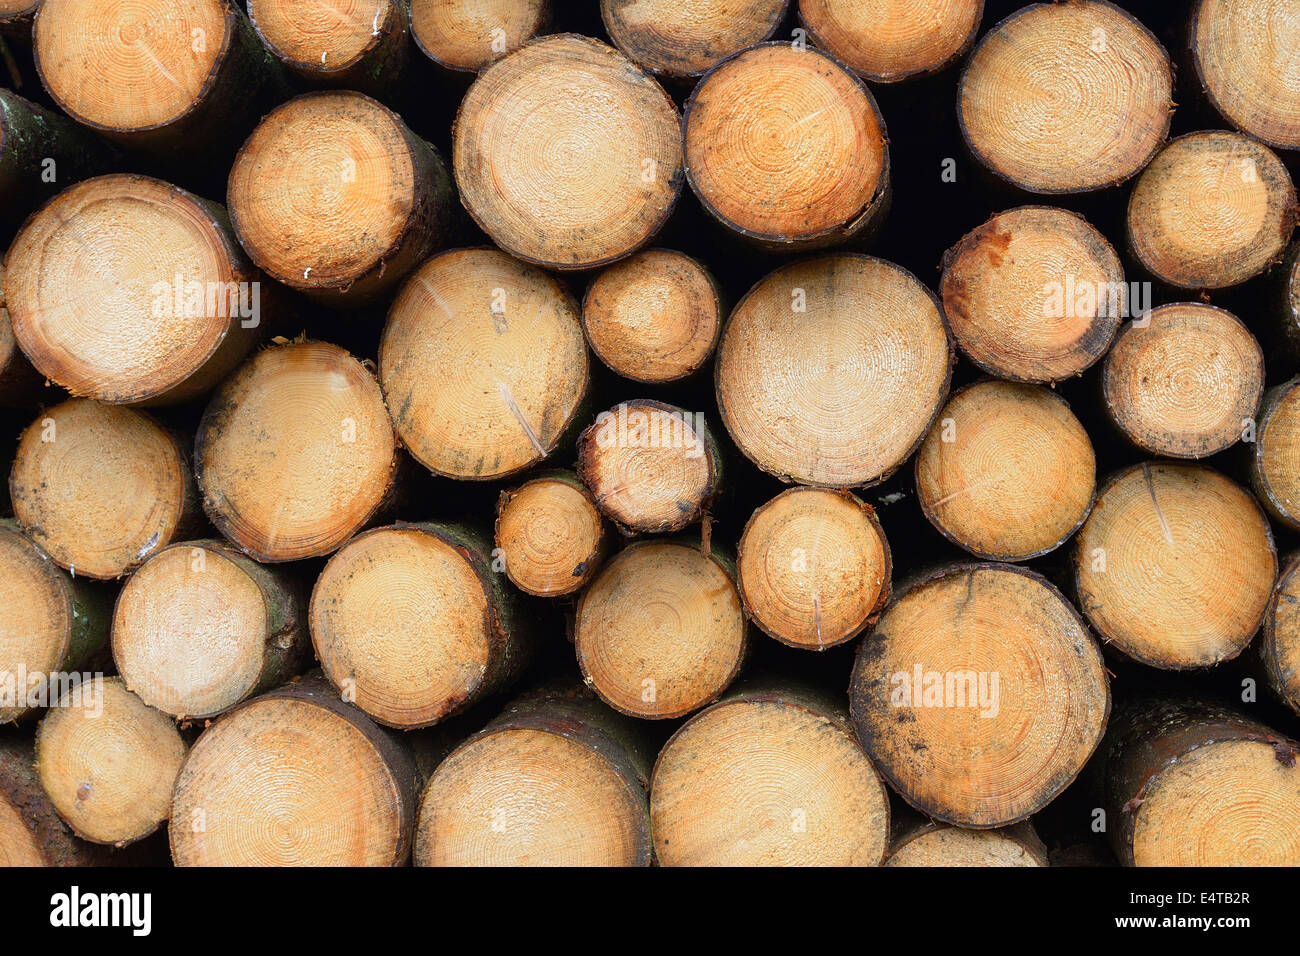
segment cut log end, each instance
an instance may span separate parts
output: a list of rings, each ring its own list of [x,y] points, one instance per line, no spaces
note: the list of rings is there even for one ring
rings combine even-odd
[[[1278,697],[1293,710],[1300,714],[1300,576],[1295,573],[1300,564],[1300,554],[1292,554],[1281,568],[1274,591],[1266,612],[1259,639],[1259,654],[1267,680]]]
[[[621,259],[653,239],[674,206],[682,183],[681,130],[676,107],[661,87],[621,53],[595,40],[570,33],[534,41],[480,73],[461,103],[454,129],[453,164],[463,204],[481,228],[502,248],[521,259],[555,269],[588,269]],[[575,85],[585,90],[581,98],[571,95]]]
[[[1015,562],[1039,556],[1060,547],[1081,525],[1091,509],[1096,477],[1095,455],[1086,431],[1063,400],[1043,387],[988,380],[962,389],[950,399],[914,461],[918,499],[925,516],[949,539],[978,557]]]
[[[1100,651],[1070,603],[1042,577],[1014,566],[989,564],[960,567],[938,573],[914,585],[892,603],[858,653],[849,692],[854,721],[868,755],[911,805],[939,821],[977,829],[998,827],[1024,820],[1059,794],[1081,770],[1101,739],[1109,710],[1109,691]]]
[[[722,333],[715,369],[718,406],[726,427],[744,454],[758,467],[785,480],[822,487],[839,488],[875,484],[895,471],[919,444],[947,395],[952,358],[945,321],[933,294],[901,267],[867,256],[834,254],[785,266],[759,282],[737,305]]]
[[[412,34],[419,49],[434,62],[453,70],[473,72],[516,50],[544,29],[549,17],[550,0],[411,0],[411,22]]]
[[[922,7],[908,0],[799,0],[799,16],[814,43],[824,47],[843,63],[868,80],[885,83],[897,82],[939,71],[961,57],[975,41],[983,12],[984,0],[940,0]]]
[[[717,342],[723,316],[718,286],[701,263],[681,253],[662,248],[641,252],[599,274],[588,289],[582,307],[583,327],[593,351],[606,365],[622,377],[639,382],[656,384],[676,381],[699,370],[710,357]]]
[[[959,347],[979,367],[996,376],[1022,382],[1053,382],[1075,376],[1093,365],[1109,348],[1122,316],[1133,308],[1119,255],[1101,233],[1080,216],[1065,210],[1042,206],[1026,206],[1000,213],[968,234],[944,258],[941,291],[944,309]]]
[[[1162,306],[1122,330],[1106,358],[1102,378],[1106,411],[1131,441],[1148,452],[1169,457],[1199,459],[1221,451],[1236,443],[1253,423],[1264,389],[1264,357],[1258,342],[1240,320],[1225,310],[1197,302]]]
[[[1044,867],[1049,865],[1046,848],[1026,824],[1004,829],[977,831],[932,824],[922,826],[902,836],[893,845],[884,866],[901,867]]]
[[[1127,212],[1128,239],[1138,259],[1154,276],[1174,286],[1191,289],[1215,289],[1233,286],[1252,278],[1282,256],[1297,221],[1297,191],[1285,166],[1271,150],[1241,134],[1212,131],[1188,134],[1171,142],[1153,161],[1134,185]]]
[[[1294,450],[1300,445],[1300,378],[1294,378],[1267,391],[1263,399],[1258,430],[1250,461],[1251,482],[1256,494],[1272,516],[1290,529],[1300,530],[1300,463]]]
[[[589,494],[574,476],[556,476],[538,477],[501,496],[495,528],[495,540],[503,555],[506,572],[513,584],[526,593],[541,597],[558,597],[571,594],[585,586],[598,570],[608,544],[608,537],[602,516]]]
[[[1234,657],[1247,645],[1261,623],[1278,567],[1271,531],[1259,507],[1248,493],[1218,473],[1199,466],[1152,462],[1135,465],[1115,475],[1099,489],[1093,512],[1078,535],[1074,574],[1081,607],[1100,636],[1130,657],[1156,668],[1179,669],[1206,667]]]
[[[854,637],[872,622],[890,595],[892,567],[890,551],[882,527],[871,508],[847,492],[794,487],[761,506],[747,522],[738,547],[737,570],[738,589],[749,617],[766,633],[789,646],[818,650],[840,644]]]
[[[789,0],[707,0],[686,5],[669,0],[601,0],[601,15],[611,40],[633,60],[654,74],[673,80],[687,80],[700,75],[726,56],[771,38],[785,13]]]
[[[819,50],[795,48],[786,43],[768,43],[746,50],[719,63],[699,82],[686,105],[684,132],[687,178],[704,207],[729,228],[754,241],[788,251],[793,247],[814,248],[845,241],[873,224],[884,204],[889,182],[888,153],[883,120],[869,91],[857,78]]]
[[[970,57],[958,90],[958,120],[975,157],[996,175],[1027,191],[1045,194],[1089,191],[1121,183],[1143,168],[1166,139],[1173,110],[1171,62],[1160,42],[1134,17],[1113,4],[1098,0],[1030,5],[1008,17],[985,35]]]
[[[440,254],[421,267],[400,291],[391,308],[380,345],[379,376],[401,440],[415,458],[436,474],[457,479],[498,479],[520,471],[547,457],[557,448],[577,416],[588,389],[589,359],[575,302],[553,277],[491,249],[463,249]]]
[[[298,73],[314,79],[325,80],[348,71],[384,42],[390,33],[406,31],[407,15],[402,4],[393,0],[344,0],[340,3],[302,2],[295,0],[248,0],[248,14],[264,44],[279,60]]]
[[[0,706],[0,724],[9,723],[29,712],[26,702],[27,683],[19,681],[18,675],[47,675],[59,670],[65,661],[69,650],[73,611],[72,601],[65,577],[39,548],[8,524],[0,524],[0,605],[7,609],[0,623],[0,675],[5,678],[0,684],[15,692],[15,699]]]
[[[614,709],[633,716],[648,718],[678,718],[716,699],[738,674],[746,652],[745,616],[730,572],[713,556],[685,543],[656,541],[633,544],[613,558],[578,600],[574,647],[586,682]]]

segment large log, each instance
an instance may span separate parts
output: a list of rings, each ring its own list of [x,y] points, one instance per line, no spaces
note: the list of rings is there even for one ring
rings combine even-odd
[[[799,17],[811,40],[866,79],[880,83],[894,83],[939,72],[961,58],[973,45],[983,16],[984,0],[943,0],[919,5],[911,0],[799,0]]]
[[[694,0],[690,4],[676,0],[600,0],[600,11],[605,28],[613,42],[634,61],[653,74],[675,84],[689,83],[727,56],[772,37],[786,13],[790,0]]]

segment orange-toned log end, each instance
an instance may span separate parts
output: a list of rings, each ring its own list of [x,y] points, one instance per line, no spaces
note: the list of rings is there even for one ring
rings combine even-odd
[[[990,29],[970,56],[958,89],[958,121],[976,158],[999,177],[1027,191],[1044,194],[1084,192],[1123,183],[1144,167],[1167,137],[1173,108],[1171,62],[1160,42],[1138,20],[1115,5],[1101,0],[1069,0],[1061,3],[1029,5]]]
[[[924,514],[946,537],[978,557],[1014,562],[1040,556],[1059,547],[1081,526],[1091,508],[1096,478],[1095,456],[1089,437],[1064,400],[1046,388],[987,379],[958,391],[947,404],[914,461],[918,499]]]
[[[353,539],[329,561],[313,589],[310,613],[312,639],[326,676],[343,695],[382,724],[403,730],[427,726],[461,709],[496,688],[505,660],[518,651],[491,581],[487,557],[466,546],[454,527],[433,525],[395,525],[371,530]]]
[[[874,224],[888,196],[889,160],[884,124],[873,98],[861,80],[815,48],[798,49],[786,43],[767,43],[745,50],[719,63],[699,82],[686,105],[684,132],[687,180],[707,211],[730,229],[759,244],[784,251],[824,247],[846,241]]]
[[[1293,553],[1282,565],[1261,629],[1257,650],[1264,674],[1274,693],[1291,709],[1300,714],[1300,576],[1295,573],[1300,563],[1300,555]]]
[[[31,739],[7,735],[0,738],[0,868],[15,867],[79,866],[104,865],[105,861],[91,845],[77,839],[58,815],[36,773]]]
[[[418,48],[434,62],[453,70],[473,72],[514,51],[543,31],[549,19],[551,0],[412,0],[410,5],[412,34]]]
[[[1300,9],[1288,0],[1200,0],[1192,14],[1191,45],[1194,66],[1208,98],[1231,125],[1277,149],[1300,149],[1300,64],[1292,54],[1300,44]]]
[[[1173,141],[1157,155],[1134,186],[1128,206],[1126,223],[1130,246],[1144,267],[1158,278],[1174,286],[1191,289],[1215,289],[1233,286],[1252,278],[1282,256],[1297,221],[1297,191],[1284,164],[1269,148],[1241,134],[1213,131],[1188,134]]]
[[[409,280],[394,300],[380,343],[379,376],[402,443],[419,462],[435,473],[449,478],[494,480],[522,471],[554,452],[576,419],[589,385],[589,356],[582,333],[577,304],[554,278],[495,249],[476,248],[449,251],[430,259]]]
[[[1106,726],[1110,697],[1101,651],[1069,602],[1041,576],[1015,566],[989,563],[952,568],[925,578],[898,596],[860,646],[848,693],[859,738],[877,767],[911,805],[937,820],[977,830],[1019,822],[1049,803],[1074,779],[1098,745]]]
[[[1268,390],[1263,397],[1259,419],[1259,425],[1249,464],[1252,489],[1273,517],[1290,529],[1300,530],[1300,460],[1295,451],[1300,445],[1300,376]]]
[[[1100,359],[1110,345],[1123,315],[1137,308],[1130,300],[1121,260],[1106,238],[1078,214],[1050,206],[1023,206],[996,215],[972,231],[944,256],[941,292],[945,311],[960,349],[979,367],[998,377],[1025,382],[1054,382],[1079,374]]]
[[[1112,477],[1100,487],[1093,511],[1077,537],[1075,576],[1079,604],[1102,639],[1143,664],[1172,670],[1207,667],[1235,657],[1249,642],[1262,621],[1276,575],[1277,560],[1271,531],[1257,503],[1246,491],[1216,472],[1200,466],[1154,462],[1135,465]]]
[[[313,81],[329,83],[333,80],[352,79],[357,68],[368,64],[380,69],[384,47],[405,47],[410,22],[406,8],[399,0],[345,0],[341,3],[331,3],[324,0],[249,0],[247,6],[250,19],[264,45],[291,70]]]
[[[991,830],[970,830],[938,824],[927,824],[913,828],[896,839],[892,844],[885,866],[902,867],[1045,867],[1049,865],[1047,849],[1027,822],[1010,827]]]
[[[884,786],[842,714],[774,691],[755,689],[712,706],[689,720],[665,745],[656,763],[651,786],[651,818],[658,861],[663,866],[879,866],[885,853],[889,831],[889,803]]]
[[[74,398],[43,413],[22,433],[10,477],[10,493],[15,516],[27,534],[59,564],[78,576],[105,579],[121,577],[189,528],[197,514],[187,455],[174,436],[143,412]]]
[[[961,57],[974,42],[983,14],[984,0],[942,0],[922,6],[907,0],[799,0],[799,16],[813,42],[825,48],[840,61],[868,80],[890,83],[937,72]]]
[[[191,749],[180,769],[172,802],[169,832],[173,862],[178,866],[395,866],[407,862],[413,826],[417,780],[414,765],[397,741],[355,708],[340,702],[334,691],[318,679],[306,679],[240,705],[207,728]]]
[[[112,677],[78,687],[51,709],[39,727],[36,740],[36,765],[41,783],[60,815],[81,838],[95,843],[125,846],[153,833],[169,815],[172,789],[187,748],[174,723],[127,690],[121,678]]]
[[[652,73],[670,80],[685,81],[700,75],[727,56],[772,37],[787,9],[790,0],[706,0],[684,4],[676,0],[601,0],[601,15],[607,31],[615,44],[633,60]]]
[[[601,272],[588,288],[582,305],[582,320],[587,339],[596,355],[617,374],[634,381],[656,384],[676,381],[700,369],[714,352],[723,319],[719,288],[705,267],[685,254],[667,249],[653,249],[639,253]]]
[[[889,598],[893,563],[883,529],[871,508],[849,492],[799,487],[787,490],[756,510],[745,526],[737,550],[737,586],[748,615],[765,633],[792,647],[819,650],[840,644],[859,634],[873,620]]]
[[[944,318],[933,294],[902,267],[864,255],[827,255],[785,266],[757,283],[735,308],[722,333],[715,368],[716,395],[723,422],[742,452],[760,468],[785,480],[822,487],[839,488],[875,484],[895,471],[920,443],[946,397],[953,357]]]
[[[309,341],[275,346],[259,352],[223,384],[203,414],[195,445],[195,469],[206,512],[223,535],[258,561],[287,561],[329,554],[367,523],[388,498],[394,482],[398,452],[397,441],[380,389],[372,374],[353,356],[333,344]]]
[[[1149,453],[1177,458],[1201,459],[1226,449],[1252,430],[1264,389],[1264,357],[1258,341],[1237,317],[1222,309],[1198,302],[1164,305],[1124,327],[1104,361],[1102,384],[1106,411],[1130,440]]]
[[[132,174],[115,174],[90,179],[66,189],[27,221],[8,251],[4,293],[16,340],[45,377],[75,394],[113,403],[169,404],[196,398],[211,388],[239,362],[254,345],[260,323],[261,290],[256,271],[236,242],[221,207],[158,180]]]
[[[675,204],[682,182],[681,132],[677,109],[659,84],[618,51],[593,39],[569,33],[538,39],[482,71],[461,102],[453,133],[453,165],[462,203],[480,227],[504,250],[526,261],[556,269],[589,269],[621,259],[653,239]]]
[[[308,93],[285,103],[265,117],[240,150],[231,169],[227,200],[234,229],[254,262],[282,282],[330,304],[367,302],[387,291],[442,244],[453,220],[451,179],[442,160],[430,145],[414,135],[394,112],[364,94],[348,91]]]
[[[502,551],[506,573],[513,584],[526,593],[541,597],[558,597],[570,594],[585,586],[597,573],[609,542],[603,518],[587,490],[571,474],[539,477],[501,495],[495,527],[495,543]]]
[[[153,556],[133,574],[121,590],[113,613],[112,646],[114,661],[129,690],[149,706],[181,719],[210,718],[289,677],[303,660],[306,642],[305,609],[292,582],[279,570],[260,566],[223,542],[207,539],[174,544]]]
[[[683,716],[717,698],[738,674],[747,648],[746,621],[730,570],[716,557],[684,542],[648,541],[632,544],[612,559],[578,600],[575,625],[575,649],[585,681],[610,706],[623,713],[642,718],[673,718]]]
[[[721,456],[706,428],[702,413],[693,413],[652,400],[629,401],[597,416],[597,421],[582,432],[577,441],[577,474],[600,510],[626,532],[662,533],[679,530],[700,519],[720,487]]]

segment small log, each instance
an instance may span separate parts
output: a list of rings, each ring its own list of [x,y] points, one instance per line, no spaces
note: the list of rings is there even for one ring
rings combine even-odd
[[[310,610],[311,636],[324,673],[343,697],[384,725],[403,730],[429,726],[509,686],[519,677],[531,648],[531,623],[517,596],[494,569],[490,541],[464,526],[451,524],[400,524],[370,530],[349,541],[326,565],[313,589]]]
[[[689,83],[727,56],[771,38],[782,21],[790,0],[706,0],[685,4],[672,0],[600,0],[601,18],[612,41],[635,62],[654,75],[672,83]]]
[[[462,203],[479,226],[504,250],[528,262],[559,270],[590,269],[622,259],[653,240],[676,203],[682,180],[680,117],[672,101],[657,82],[619,52],[594,39],[571,33],[537,39],[482,71],[462,100],[453,130],[453,165]]]
[[[726,558],[682,541],[645,541],[632,544],[611,559],[577,601],[574,638],[578,662],[587,684],[612,708],[635,717],[657,719],[682,717],[716,699],[739,673],[747,652],[747,630],[742,606],[734,584],[734,571]]]
[[[1256,496],[1274,518],[1291,530],[1300,530],[1300,462],[1296,460],[1295,450],[1300,440],[1300,376],[1267,390],[1262,399],[1256,438],[1249,461],[1251,484]]]
[[[169,815],[173,786],[186,752],[186,744],[172,721],[128,691],[120,677],[100,678],[65,695],[40,723],[35,740],[36,767],[40,782],[61,817],[82,840],[122,847],[153,834]]]
[[[448,69],[465,72],[476,72],[496,60],[515,51],[536,36],[545,32],[551,17],[551,0],[411,0],[410,9],[412,34],[419,50],[432,61]]]
[[[179,719],[212,718],[240,702],[277,686],[298,672],[308,656],[305,600],[298,583],[282,569],[259,565],[223,541],[204,539],[173,544],[154,555],[131,576],[118,595],[113,615],[112,644],[114,661],[128,688],[147,705]]]
[[[413,863],[418,866],[648,866],[651,862],[651,839],[646,790],[650,756],[633,721],[614,713],[584,692],[549,689],[514,700],[501,715],[459,747],[438,766],[421,797]]]
[[[1209,667],[1237,656],[1251,640],[1263,618],[1278,567],[1272,533],[1257,502],[1242,488],[1208,467],[1151,461],[1130,466],[1101,484],[1092,513],[1078,535],[1073,569],[1079,605],[1102,640],[1143,664],[1173,670]]]
[[[1022,206],[996,215],[969,233],[943,257],[941,288],[944,310],[960,349],[974,364],[992,375],[1020,382],[1043,383],[1065,380],[1088,369],[1107,351],[1124,314],[1136,314],[1139,305],[1125,281],[1122,261],[1106,238],[1082,217],[1067,210],[1044,206]]]
[[[176,866],[399,866],[409,858],[419,780],[415,765],[402,743],[353,706],[340,701],[335,691],[320,677],[308,677],[241,704],[208,727],[192,747],[181,768],[174,792],[169,831],[172,856]]]
[[[1102,377],[1103,400],[1107,414],[1128,439],[1147,453],[1177,458],[1200,459],[1229,448],[1253,427],[1264,389],[1265,374],[1263,350],[1248,328],[1231,312],[1203,303],[1181,303],[1161,306],[1121,330],[1103,364]]]
[[[68,826],[63,822],[42,786],[36,772],[31,739],[6,736],[0,738],[0,867],[60,867],[100,865],[106,862],[103,855],[95,852],[96,848],[77,839]]]
[[[923,5],[905,0],[799,0],[799,17],[812,42],[822,47],[867,80],[880,83],[894,83],[939,72],[961,58],[973,45],[983,16],[984,0],[941,0]]]
[[[1110,694],[1101,652],[1074,608],[1044,577],[1017,566],[990,563],[959,566],[925,576],[898,595],[858,650],[849,691],[851,713],[864,748],[882,774],[914,808],[939,821],[973,829],[997,828],[1022,821],[1054,799],[1079,773],[1103,737],[1110,705]]]
[[[829,697],[779,685],[759,685],[736,691],[688,720],[665,744],[656,762],[651,785],[650,813],[658,862],[665,866],[879,866],[884,856],[889,836],[889,800],[883,784],[855,736],[843,706]]]
[[[226,538],[257,561],[276,563],[330,554],[371,520],[393,497],[398,463],[398,443],[377,381],[362,363],[339,347],[324,342],[305,341],[270,347],[256,354],[221,386],[204,412],[195,441],[195,473],[207,515]]]
[[[789,646],[820,651],[848,641],[874,622],[886,603],[891,590],[892,562],[888,541],[872,507],[846,491],[795,487],[783,492],[757,509],[746,523],[738,545],[737,587],[748,617],[768,635]]]
[[[572,594],[587,585],[601,566],[610,543],[606,524],[591,495],[572,472],[554,472],[533,479],[516,488],[502,492],[498,502],[495,526],[495,544],[501,551],[507,576],[516,587],[528,594],[541,597],[559,597]]]
[[[781,252],[825,248],[863,236],[880,222],[889,203],[889,154],[884,121],[870,92],[860,79],[819,50],[773,41],[734,54],[713,67],[696,86],[684,108],[683,132],[687,179],[704,209],[725,227],[762,248]]]
[[[379,352],[379,377],[400,438],[413,457],[435,474],[457,479],[496,480],[520,472],[554,453],[575,427],[589,387],[589,358],[580,325],[578,307],[564,287],[549,275],[492,248],[456,249],[434,257],[418,269],[395,298],[383,332]]]
[[[1288,707],[1300,714],[1300,577],[1295,573],[1300,564],[1300,552],[1294,552],[1282,562],[1276,584],[1265,614],[1259,637],[1253,646],[1256,662],[1272,692]]]
[[[1032,194],[1084,193],[1125,182],[1145,167],[1167,139],[1174,106],[1172,99],[1173,75],[1170,57],[1155,36],[1132,15],[1106,0],[1069,0],[1059,3],[1034,3],[1015,12],[988,31],[968,59],[958,89],[958,124],[974,157],[996,177]]]
[[[72,399],[40,414],[22,434],[8,482],[14,513],[23,530],[59,565],[82,577],[111,580],[131,572],[153,553],[195,529],[202,518],[190,469],[188,445],[145,413],[120,406],[105,405],[86,399]]]
[[[1005,561],[1027,560],[1056,550],[1078,530],[1090,512],[1096,483],[1096,462],[1091,440],[1064,400],[1047,388],[985,379],[954,393],[915,458],[915,479],[919,504],[928,520],[949,540],[980,558]]]
[[[1187,134],[1174,140],[1153,159],[1136,183],[1130,197],[1126,221],[1128,243],[1137,259],[1154,277],[1182,289],[1218,289],[1234,286],[1256,276],[1282,257],[1300,214],[1295,186],[1284,164],[1269,148],[1238,133],[1211,131]]]
[[[898,469],[919,445],[946,398],[953,359],[946,323],[935,296],[902,267],[869,256],[836,254],[786,265],[758,282],[736,306],[723,330],[715,366],[715,384],[720,416],[740,450],[761,469],[789,482],[834,488],[877,484]]]
[[[1027,821],[1010,827],[991,830],[970,830],[929,822],[912,827],[894,839],[884,865],[896,867],[1045,867],[1049,865],[1047,849]]]

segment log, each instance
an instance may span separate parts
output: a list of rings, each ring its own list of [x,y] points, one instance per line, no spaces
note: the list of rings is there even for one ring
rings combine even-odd
[[[22,433],[8,483],[15,516],[24,531],[59,565],[84,578],[113,579],[129,573],[155,552],[194,530],[201,518],[193,479],[189,470],[188,444],[142,411],[74,398],[40,414]]]
[[[947,396],[953,358],[946,322],[934,295],[903,268],[865,255],[833,254],[784,266],[758,282],[736,306],[723,330],[714,369],[718,409],[728,432],[741,450],[760,469],[789,482],[834,488],[877,484],[898,469],[920,443]]]
[[[132,174],[114,174],[91,179],[65,190],[28,220],[9,249],[5,278],[7,305],[19,345],[43,376],[73,393],[116,404],[169,405],[200,398],[236,367],[256,344],[263,328],[261,276],[234,239],[224,208],[162,181]],[[92,255],[97,267],[88,270],[86,256]]]
[[[495,544],[501,553],[508,579],[521,591],[539,597],[561,597],[575,593],[589,583],[603,562],[610,543],[606,524],[591,495],[572,472],[555,471],[532,479],[517,487],[502,492],[498,501],[495,528]]]
[[[892,573],[892,559],[888,541],[873,508],[847,491],[794,487],[783,492],[757,509],[745,524],[737,550],[737,587],[747,615],[764,633],[789,646],[820,651],[844,643],[875,622],[890,596]]]
[[[0,867],[55,867],[88,866],[105,863],[103,856],[95,853],[95,848],[78,840],[59,816],[41,785],[34,766],[32,740],[5,735],[0,738]]]
[[[1129,323],[1121,330],[1103,364],[1102,385],[1105,412],[1130,441],[1147,453],[1175,458],[1200,459],[1234,446],[1253,427],[1265,385],[1264,353],[1252,333],[1233,313],[1204,303],[1181,303],[1161,306],[1144,317],[1141,323]]]
[[[892,842],[885,866],[900,867],[1044,867],[1049,866],[1047,848],[1027,821],[1010,827],[991,830],[968,830],[931,822],[916,825],[898,835]]]
[[[651,400],[627,401],[597,416],[596,421],[581,433],[577,442],[577,474],[598,507],[624,534],[675,532],[701,519],[710,507],[721,486],[722,454],[708,429],[702,413],[692,413],[678,407]]]
[[[1122,318],[1150,305],[1136,302],[1138,291],[1125,283],[1123,263],[1107,239],[1081,216],[1066,210],[1045,206],[1023,206],[997,214],[967,234],[943,258],[940,286],[944,310],[961,351],[977,366],[994,376],[1029,383],[1046,383],[1068,379],[1091,367],[1109,348]]]
[[[410,54],[410,14],[402,0],[353,0],[338,6],[320,0],[304,3],[281,0],[246,0],[249,19],[260,41],[291,75],[311,86],[342,87],[378,96],[393,91]]]
[[[1019,562],[1055,551],[1076,532],[1090,513],[1096,482],[1096,460],[1089,436],[1063,399],[1047,388],[985,379],[955,392],[915,458],[915,478],[918,501],[927,519],[949,540],[981,559]]]
[[[551,0],[411,0],[410,8],[412,34],[416,45],[424,55],[437,64],[451,70],[472,73],[513,52],[536,36],[545,32],[551,18]]]
[[[12,322],[6,305],[4,289],[4,267],[0,264],[0,407],[11,408],[29,407],[39,401],[43,379],[36,371],[19,347],[13,332]]]
[[[771,38],[784,18],[790,0],[707,0],[685,4],[669,0],[600,0],[600,13],[606,31],[616,46],[647,71],[673,84],[690,83],[727,56]]]
[[[181,152],[192,157],[215,146],[233,131],[250,126],[265,95],[281,82],[277,67],[238,6],[221,0],[173,0],[147,5],[122,3],[117,0],[45,0],[38,11],[33,28],[34,53],[41,82],[58,107],[80,123],[125,146],[161,153]]]
[[[1099,756],[1098,771],[1104,786],[1108,836],[1121,863],[1131,866],[1294,866],[1300,863],[1300,771],[1295,758],[1300,751],[1299,744],[1246,717],[1209,703],[1167,700],[1139,700],[1117,712]]]
[[[720,287],[702,263],[682,253],[666,249],[651,249],[637,254],[602,271],[588,287],[582,305],[582,327],[592,350],[605,365],[623,378],[650,384],[677,382],[700,371],[716,347],[724,312]]]
[[[499,716],[455,750],[438,766],[421,797],[413,860],[416,866],[648,866],[651,862],[651,839],[646,790],[650,755],[634,722],[610,711],[587,693],[569,689],[547,688],[512,701]]]
[[[1190,31],[1190,45],[1195,76],[1207,99],[1230,125],[1276,149],[1300,150],[1300,67],[1290,57],[1300,43],[1300,12],[1292,4],[1267,0],[1201,0],[1192,9]]]
[[[1219,289],[1235,286],[1259,274],[1282,257],[1300,214],[1295,186],[1284,164],[1270,149],[1241,134],[1218,131],[1191,133],[1174,140],[1154,158],[1133,187],[1126,218],[1127,241],[1137,260],[1156,278],[1182,289]]]
[[[1273,327],[1276,334],[1275,341],[1285,350],[1285,354],[1296,364],[1300,366],[1300,241],[1292,244],[1274,275],[1272,294],[1273,300],[1270,304],[1274,317]]]
[[[36,768],[42,786],[57,811],[77,836],[92,843],[126,846],[154,833],[169,815],[173,786],[187,747],[173,722],[126,689],[121,677],[99,678],[92,687],[83,687],[64,696],[39,725],[35,743]]]
[[[374,517],[394,496],[399,446],[377,382],[371,372],[345,350],[324,342],[302,341],[269,347],[259,352],[221,385],[204,412],[195,441],[195,474],[206,514],[221,533],[246,554],[261,562],[289,561],[330,554]]]
[[[108,644],[110,602],[102,590],[58,568],[42,548],[20,533],[15,522],[0,519],[0,605],[7,609],[0,627],[0,724],[15,722],[36,711],[29,693],[38,690],[45,705],[63,684],[63,675],[77,674],[79,683],[85,676],[83,670],[98,665]]]
[[[363,94],[349,91],[322,91],[295,97],[266,116],[238,152],[230,172],[227,200],[235,233],[252,260],[277,280],[327,305],[351,306],[376,300],[443,244],[455,224],[454,189],[445,164],[433,146],[414,135],[395,113]]]
[[[940,72],[964,56],[974,43],[983,16],[984,0],[945,0],[921,6],[907,0],[799,0],[799,18],[810,40],[867,80],[879,83],[895,83]]]
[[[1152,667],[1176,670],[1208,667],[1236,657],[1250,641],[1262,621],[1278,567],[1272,533],[1257,502],[1243,489],[1210,468],[1167,462],[1143,462],[1121,470],[1100,485],[1093,511],[1078,535],[1073,572],[1079,605],[1102,640],[1131,658]]]
[[[532,646],[530,621],[523,605],[494,568],[488,539],[461,524],[398,524],[365,532],[352,539],[328,562],[313,588],[310,610],[311,639],[325,674],[345,700],[356,705],[380,723],[403,731],[429,726],[509,686],[520,676]]]
[[[912,807],[941,822],[974,829],[998,828],[1022,821],[1054,799],[1079,773],[1103,737],[1110,705],[1110,692],[1101,653],[1075,609],[1044,577],[1014,565],[987,563],[952,567],[923,577],[898,595],[860,647],[854,665],[848,700],[860,740],[877,768]]]
[[[1289,529],[1300,530],[1300,462],[1296,461],[1295,450],[1300,437],[1300,376],[1268,389],[1263,395],[1256,438],[1249,457],[1250,482],[1256,497],[1272,517]]]
[[[574,629],[575,652],[585,681],[609,706],[630,716],[652,719],[679,718],[715,700],[739,673],[746,655],[748,637],[742,605],[735,588],[733,567],[724,556],[684,541],[645,541],[631,544],[610,560],[577,601]]]
[[[698,83],[684,106],[683,135],[687,179],[704,209],[724,227],[763,249],[781,252],[816,250],[866,236],[883,218],[889,202],[889,153],[884,121],[869,90],[858,77],[816,48],[799,49],[785,42],[770,42],[736,53],[714,66]]]
[[[1084,193],[1123,183],[1143,169],[1167,139],[1174,106],[1172,99],[1173,75],[1170,58],[1155,36],[1133,16],[1105,0],[1068,0],[1062,3],[1032,4],[1017,11],[988,31],[969,57],[958,87],[958,124],[975,159],[1000,180],[1032,194]]]
[[[884,856],[889,836],[889,800],[884,786],[856,738],[843,705],[833,699],[795,687],[761,684],[736,691],[691,718],[664,744],[652,775],[650,811],[657,859],[664,866],[879,866]]]
[[[248,698],[276,687],[298,672],[308,657],[305,597],[299,584],[282,569],[257,564],[223,541],[202,539],[173,544],[151,557],[130,577],[119,593],[113,613],[112,646],[114,661],[129,690],[149,706],[181,720],[212,718]]]
[[[379,346],[379,377],[401,441],[413,457],[435,474],[457,479],[498,480],[522,471],[554,453],[575,428],[589,387],[589,358],[582,334],[577,303],[554,278],[495,249],[478,248],[449,251],[430,259],[413,274],[394,300]]]
[[[7,35],[19,35],[23,32],[30,33],[32,20],[36,11],[40,7],[41,0],[0,0],[0,34]]]
[[[676,204],[682,181],[680,118],[672,101],[657,82],[619,52],[594,39],[572,34],[561,34],[532,41],[514,53],[482,70],[462,101],[453,127],[453,168],[462,203],[479,227],[507,252],[528,262],[557,270],[591,269],[622,259],[652,241]]]
[[[1300,715],[1300,578],[1295,573],[1300,564],[1300,552],[1293,552],[1282,562],[1276,584],[1266,610],[1259,637],[1253,646],[1255,661],[1267,684],[1276,697]]]
[[[340,701],[335,691],[320,677],[307,677],[241,704],[209,726],[192,747],[181,768],[173,796],[169,833],[173,862],[179,866],[399,866],[409,857],[419,782],[415,765],[402,743],[353,706]]]

